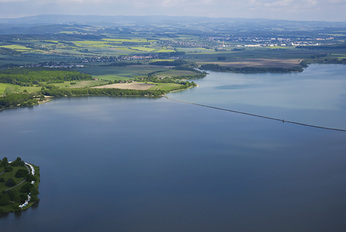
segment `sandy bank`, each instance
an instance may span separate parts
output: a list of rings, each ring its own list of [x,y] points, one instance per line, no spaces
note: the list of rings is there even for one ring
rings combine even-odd
[[[125,89],[144,90],[147,90],[156,85],[147,84],[143,83],[120,83],[118,84],[112,84],[100,86],[94,87],[92,88],[108,88]]]

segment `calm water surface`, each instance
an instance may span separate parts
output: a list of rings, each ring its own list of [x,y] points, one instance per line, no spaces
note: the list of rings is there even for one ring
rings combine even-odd
[[[0,154],[15,160],[17,156],[41,166],[40,204],[19,215],[10,214],[0,218],[0,231],[215,231],[346,231],[346,168],[346,133],[309,128],[239,115],[161,99],[89,97],[85,98],[60,99],[32,108],[9,110],[0,113]],[[301,74],[261,74],[251,75],[212,73],[204,79],[197,81],[201,87],[178,93],[170,94],[172,98],[260,113],[290,119],[346,128],[345,119],[345,66],[329,65],[314,65]]]
[[[345,119],[346,111],[346,68],[342,65],[312,65],[302,73],[274,74],[239,74],[210,72],[208,76],[202,80],[197,81],[200,87],[196,88],[177,94],[169,94],[169,96],[176,99],[206,104],[238,110],[282,119],[330,127],[334,127],[346,129],[346,123]]]

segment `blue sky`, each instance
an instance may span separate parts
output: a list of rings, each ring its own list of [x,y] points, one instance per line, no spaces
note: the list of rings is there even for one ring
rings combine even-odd
[[[226,0],[126,0],[28,0],[0,0],[0,18],[9,18],[45,14],[95,15],[159,15],[182,16],[197,16],[220,17],[243,18],[261,18],[278,19],[299,20],[346,21],[346,0]]]

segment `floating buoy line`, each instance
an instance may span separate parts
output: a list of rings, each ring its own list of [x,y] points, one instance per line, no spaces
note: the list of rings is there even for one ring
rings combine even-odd
[[[166,96],[164,96],[166,99],[181,103],[194,105],[206,108],[208,108],[223,111],[239,114],[255,117],[260,118],[287,123],[298,125],[302,126],[315,128],[334,131],[346,132],[346,129],[336,128],[320,126],[312,124],[302,123],[294,121],[286,120],[272,117],[256,114],[240,111],[229,109],[218,107],[202,104],[191,102],[180,100],[173,99]]]

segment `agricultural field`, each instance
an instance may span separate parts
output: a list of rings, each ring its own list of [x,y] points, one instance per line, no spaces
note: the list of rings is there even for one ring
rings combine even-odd
[[[10,91],[11,87],[13,90],[16,88],[20,89],[19,88],[21,87],[10,84],[6,83],[0,83],[0,95],[4,94],[6,89],[8,90],[6,91]]]
[[[292,32],[278,31],[272,28],[266,31],[254,30],[246,30],[232,26],[200,23],[162,24],[158,23],[153,25],[137,25],[130,23],[122,26],[96,25],[58,25],[40,26],[28,31],[24,32],[13,29],[16,33],[12,34],[0,34],[0,93],[3,97],[0,102],[2,108],[24,105],[35,105],[44,99],[43,92],[52,96],[72,96],[80,94],[96,94],[158,96],[170,91],[189,88],[196,85],[186,80],[205,77],[205,73],[194,70],[197,68],[216,71],[245,72],[291,72],[302,71],[309,63],[346,63],[345,33],[332,29],[324,30],[319,28],[319,34],[313,30],[303,33],[299,38],[292,36]],[[112,84],[116,86],[125,82],[132,82],[122,86],[130,86],[133,81],[153,84],[144,93],[127,91],[111,92],[93,87]],[[32,70],[24,75],[7,75],[13,68],[17,68],[17,72]],[[46,76],[49,72],[58,76]],[[69,73],[66,77],[62,73]],[[70,74],[75,77],[69,79]]]
[[[78,69],[77,70],[82,72],[87,73],[100,80],[106,80],[111,81],[120,80],[122,81],[140,77],[144,77],[148,75],[149,73],[157,71],[165,70],[165,68],[152,65],[130,65],[122,67],[116,66],[110,66],[112,65],[104,66],[100,65],[96,65],[94,66]]]
[[[14,45],[15,44],[11,45],[4,45],[0,46],[0,48],[5,48],[21,52],[26,51],[32,50],[33,49],[24,46],[18,45]]]
[[[151,87],[150,90],[162,90],[166,92],[168,92],[178,90],[180,89],[181,85],[174,83],[159,83],[147,82],[147,84],[152,84],[156,86]]]

